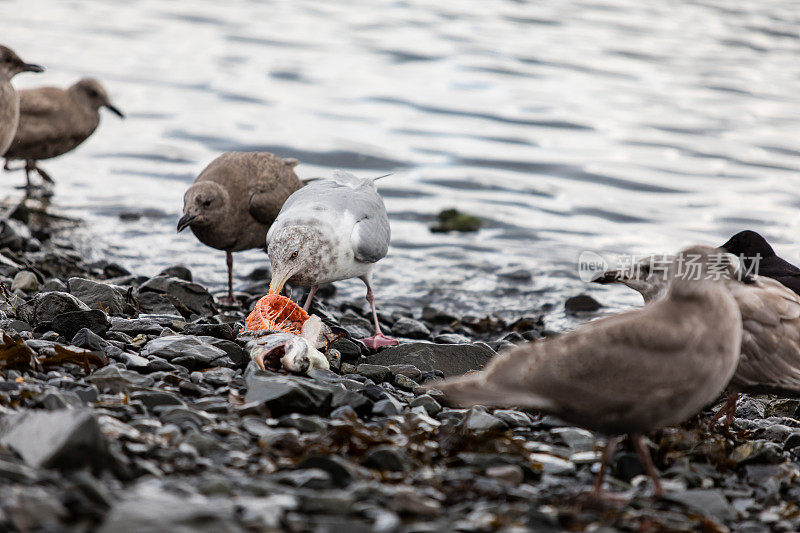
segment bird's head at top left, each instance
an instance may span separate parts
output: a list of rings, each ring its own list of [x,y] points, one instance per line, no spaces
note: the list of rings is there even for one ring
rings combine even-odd
[[[83,100],[92,108],[96,110],[105,107],[121,118],[126,118],[121,110],[112,104],[110,98],[100,82],[92,78],[84,78],[77,82],[73,87]]]
[[[207,227],[222,222],[226,214],[226,193],[219,185],[213,182],[203,182],[195,184],[186,191],[184,198],[184,204],[183,215],[178,222],[177,231],[179,232],[189,226],[197,228]]]
[[[9,80],[17,74],[24,72],[43,72],[44,68],[38,65],[24,62],[14,51],[7,47],[0,45],[0,77],[4,78]]]
[[[275,294],[280,294],[284,286],[290,279],[309,277],[317,268],[316,262],[321,259],[320,253],[326,244],[318,238],[318,233],[314,228],[302,226],[280,228],[274,235],[270,235],[268,246],[268,253],[273,272],[269,292]],[[313,284],[313,280],[309,280],[309,284]]]

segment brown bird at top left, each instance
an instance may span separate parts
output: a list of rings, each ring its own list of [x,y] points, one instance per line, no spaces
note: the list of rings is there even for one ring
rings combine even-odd
[[[43,170],[37,166],[37,161],[62,155],[72,150],[85,141],[98,127],[100,119],[100,108],[105,107],[123,119],[123,113],[113,105],[101,84],[93,78],[83,78],[68,88],[45,87],[19,91],[20,101],[20,115],[19,122],[13,142],[4,155],[6,160],[4,170],[15,170],[9,167],[10,160],[24,160],[27,182],[27,189],[31,189],[30,172],[35,170],[46,182],[53,183],[52,178]]]
[[[233,252],[265,247],[267,231],[274,221],[288,197],[303,186],[293,169],[299,162],[295,159],[283,159],[268,152],[227,152],[215,159],[202,171],[193,184],[185,193],[183,214],[177,225],[178,233],[188,226],[203,244],[226,252],[228,279],[228,296],[219,300],[224,304],[231,305],[236,303],[233,291]]]
[[[7,47],[0,45],[0,155],[5,154],[13,139],[18,126],[20,111],[20,99],[19,95],[11,83],[12,78],[21,72],[40,72],[44,70],[41,66],[24,62],[14,51]]]

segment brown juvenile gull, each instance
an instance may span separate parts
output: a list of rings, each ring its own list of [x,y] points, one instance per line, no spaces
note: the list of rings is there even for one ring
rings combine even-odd
[[[371,283],[372,272],[376,263],[388,253],[390,238],[390,226],[385,206],[375,187],[375,178],[361,179],[345,171],[335,170],[331,179],[314,180],[288,198],[267,236],[268,251],[273,270],[270,293],[279,293],[287,281],[295,285],[311,287],[303,309],[308,310],[319,284],[359,277],[367,287],[366,299],[371,305],[376,334],[362,340],[369,349],[398,344],[396,339],[389,338],[382,333],[377,315]]]
[[[463,406],[482,405],[535,409],[551,413],[575,425],[610,435],[593,492],[599,493],[607,463],[612,456],[617,434],[629,434],[644,465],[653,480],[656,496],[663,495],[663,490],[641,435],[661,427],[680,423],[698,412],[717,397],[732,376],[738,361],[741,337],[741,318],[738,307],[724,283],[673,268],[669,275],[671,282],[665,296],[643,308],[596,320],[573,331],[551,339],[524,344],[498,356],[482,371],[430,385],[444,392],[448,399]],[[697,256],[703,274],[722,262],[726,278],[735,274],[727,256],[710,247],[695,246],[682,251],[683,256]]]
[[[728,426],[733,421],[739,393],[766,394],[796,397],[800,396],[800,296],[777,280],[768,277],[758,276],[726,281],[727,286],[739,307],[743,324],[740,361],[728,387],[729,394],[724,405],[712,418],[712,428],[718,418],[725,415]],[[667,284],[663,275],[663,266],[673,261],[675,256],[658,256],[657,260],[652,257],[642,258],[633,268],[609,271],[595,281],[602,284],[620,283],[634,289],[642,295],[646,304],[658,299],[666,292]]]
[[[12,170],[9,166],[10,160],[24,160],[28,188],[31,188],[30,171],[36,171],[46,182],[53,183],[52,178],[43,170],[37,166],[37,161],[57,157],[74,149],[89,137],[99,125],[101,107],[105,107],[123,119],[123,113],[111,103],[106,92],[99,82],[92,78],[83,78],[68,88],[44,87],[19,91],[20,101],[20,113],[19,124],[13,142],[5,154],[5,170]]]
[[[298,164],[297,159],[284,159],[267,152],[229,152],[223,154],[210,163],[200,174],[185,193],[183,215],[177,226],[178,233],[189,226],[197,238],[204,244],[213,248],[225,251],[228,275],[228,296],[222,299],[223,303],[234,304],[232,269],[233,265],[232,252],[264,247],[268,230],[275,220],[287,198],[303,186],[292,168]]]
[[[12,78],[16,75],[23,72],[41,72],[45,69],[37,65],[26,63],[13,51],[8,47],[0,45],[0,156],[4,154],[11,144],[18,125],[20,113],[20,99],[19,95],[11,83]]]

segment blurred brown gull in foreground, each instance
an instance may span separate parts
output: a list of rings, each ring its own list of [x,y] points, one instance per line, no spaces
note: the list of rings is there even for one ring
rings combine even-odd
[[[725,416],[728,426],[732,422],[739,393],[766,394],[800,397],[800,296],[776,280],[760,276],[726,281],[727,286],[739,307],[743,324],[740,361],[729,385],[728,400],[712,420]],[[674,260],[674,255],[642,258],[633,268],[622,271],[608,271],[595,281],[599,283],[620,283],[630,287],[642,294],[646,304],[656,300],[667,291],[668,285],[658,267],[654,269],[653,265]]]
[[[612,456],[618,435],[629,433],[642,462],[653,481],[656,496],[664,493],[642,435],[659,428],[683,422],[714,400],[729,382],[738,362],[741,337],[741,317],[737,306],[724,281],[708,279],[704,275],[724,262],[724,278],[733,277],[735,269],[728,256],[711,247],[695,246],[682,251],[683,256],[699,257],[700,274],[671,268],[668,274],[670,285],[664,297],[640,309],[597,320],[555,338],[521,345],[496,357],[485,370],[430,385],[444,392],[448,400],[463,406],[482,405],[533,409],[551,413],[568,422],[609,436],[593,493],[599,494],[607,464]]]

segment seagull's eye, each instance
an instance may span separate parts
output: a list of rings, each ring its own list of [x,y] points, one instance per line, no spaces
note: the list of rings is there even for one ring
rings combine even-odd
[[[204,207],[208,207],[212,204],[212,200],[208,199],[203,201],[202,204]]]
[[[11,63],[11,61],[12,61],[10,57],[5,57],[4,60],[5,63]]]
[[[298,250],[297,252],[296,250],[292,252],[290,256],[290,259],[294,260],[295,259],[298,257]]]
[[[96,90],[92,89],[90,89],[88,93],[90,97],[95,98],[99,96],[99,94]]]

